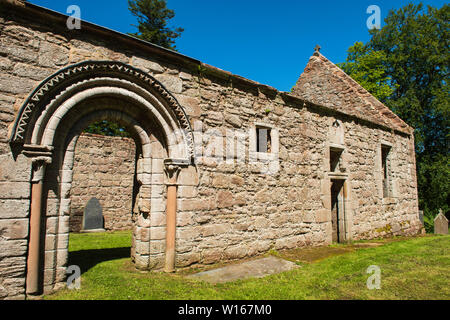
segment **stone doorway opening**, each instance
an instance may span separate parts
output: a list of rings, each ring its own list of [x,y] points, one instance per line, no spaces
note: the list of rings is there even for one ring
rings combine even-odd
[[[80,266],[82,274],[98,263],[123,258],[130,258],[132,245],[131,237],[133,226],[133,209],[136,196],[136,173],[137,151],[136,144],[125,127],[110,121],[104,120],[90,124],[79,137],[75,147],[74,156],[72,187],[70,191],[70,215],[69,222],[70,234],[68,264]],[[127,240],[122,242],[120,248],[111,248],[111,244],[119,237]],[[88,233],[92,235],[83,236],[78,233]],[[90,246],[91,242],[96,244]]]
[[[27,257],[26,294],[31,295],[48,292],[65,285],[68,266],[69,225],[75,149],[78,139],[86,127],[93,122],[106,120],[118,123],[129,131],[136,144],[135,168],[133,191],[133,224],[131,256],[136,268],[146,270],[167,268],[170,272],[175,266],[175,238],[167,235],[175,235],[176,219],[177,188],[185,183],[177,183],[179,173],[194,166],[194,140],[189,118],[180,104],[158,81],[142,71],[122,63],[111,61],[87,61],[61,69],[38,85],[20,108],[10,134],[10,143],[17,157],[21,153],[31,159],[26,164],[31,166],[30,197],[30,226]],[[159,237],[155,237],[154,230],[158,230]]]
[[[132,219],[133,201],[135,196],[136,144],[129,134],[121,128],[120,135],[106,135],[91,129],[99,129],[99,123],[90,126],[88,130],[80,134],[75,150],[72,187],[70,193],[71,204],[70,209],[70,232],[89,232],[95,230],[115,231],[132,230]]]
[[[336,179],[331,180],[331,212],[332,234],[332,241],[336,243],[341,243],[345,241],[345,180]]]

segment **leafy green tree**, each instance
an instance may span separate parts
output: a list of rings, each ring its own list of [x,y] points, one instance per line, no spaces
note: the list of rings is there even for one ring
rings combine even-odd
[[[172,50],[176,50],[175,39],[179,37],[184,30],[181,28],[177,28],[173,30],[167,26],[168,20],[172,19],[175,15],[174,11],[167,8],[166,5],[166,0],[129,0],[128,3],[129,9],[133,15],[137,17],[138,25],[138,32],[129,34],[133,36]],[[124,128],[114,123],[105,120],[91,124],[84,132],[112,136],[117,136],[128,137],[129,135]]]
[[[419,203],[426,216],[431,217],[437,214],[440,207],[448,214],[449,210],[450,194],[449,122],[450,118],[449,95],[449,87],[448,83],[450,59],[449,50],[449,32],[450,8],[448,4],[439,9],[429,6],[425,9],[422,4],[410,4],[398,10],[391,10],[385,20],[385,25],[381,30],[370,30],[372,37],[367,44],[357,43],[349,49],[348,59],[341,66],[344,70],[370,92],[378,98],[415,129],[415,137],[418,175]]]
[[[168,21],[174,17],[175,15],[174,11],[166,7],[166,0],[128,0],[129,9],[133,15],[137,17],[138,23],[138,32],[129,34],[141,39],[169,49],[176,50],[175,39],[179,37],[184,30],[183,28],[177,28],[173,29],[167,26]]]
[[[367,90],[372,93],[375,97],[381,101],[384,101],[393,94],[394,90],[391,84],[391,77],[386,72],[382,62],[386,60],[386,54],[382,51],[376,51],[361,42],[356,42],[353,46],[348,49],[348,56],[346,62],[337,65],[345,72],[350,75]]]
[[[450,61],[449,48],[449,35],[450,5],[445,5],[440,9],[429,7],[426,13],[422,4],[416,5],[411,4],[397,11],[391,11],[385,21],[387,25],[380,30],[372,33],[372,38],[369,44],[372,49],[385,52],[387,58],[384,64],[387,73],[391,76],[396,88],[387,105],[416,129],[417,148],[420,154],[424,152],[431,155],[441,154],[447,147],[449,117],[448,92],[448,69]]]
[[[98,134],[108,136],[130,137],[130,134],[127,132],[125,128],[115,123],[105,120],[97,122],[96,122],[88,126],[84,131],[85,132],[94,134]]]

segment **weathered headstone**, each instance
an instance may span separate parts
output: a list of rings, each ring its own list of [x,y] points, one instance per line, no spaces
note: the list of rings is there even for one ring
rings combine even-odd
[[[448,224],[448,220],[443,213],[441,209],[439,212],[439,213],[434,220],[434,233],[437,234],[448,234],[448,230],[449,226]]]
[[[98,199],[94,197],[89,200],[86,206],[84,211],[83,222],[83,226],[82,231],[104,231],[103,226],[103,219],[102,208],[100,203]]]

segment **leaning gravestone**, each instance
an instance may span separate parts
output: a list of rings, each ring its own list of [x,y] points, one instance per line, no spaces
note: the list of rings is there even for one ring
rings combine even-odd
[[[449,229],[448,221],[444,214],[443,215],[442,210],[440,210],[438,215],[437,216],[434,220],[434,233],[437,234],[448,234],[448,227]]]
[[[424,224],[424,214],[422,210],[419,210],[419,219],[421,222],[423,226]]]
[[[89,200],[86,206],[84,211],[83,222],[82,230],[86,232],[96,232],[105,231],[103,228],[103,219],[102,208],[100,203],[98,199],[94,197]]]

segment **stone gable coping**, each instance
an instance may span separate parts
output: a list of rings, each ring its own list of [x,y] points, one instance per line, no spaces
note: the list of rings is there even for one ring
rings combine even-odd
[[[378,100],[358,83],[337,66],[320,53],[316,51],[309,61],[304,72],[300,77],[292,93],[311,102],[326,105],[326,106],[374,123],[390,128],[403,133],[412,134],[413,129],[409,126],[386,106]],[[339,91],[335,88],[341,88]]]

